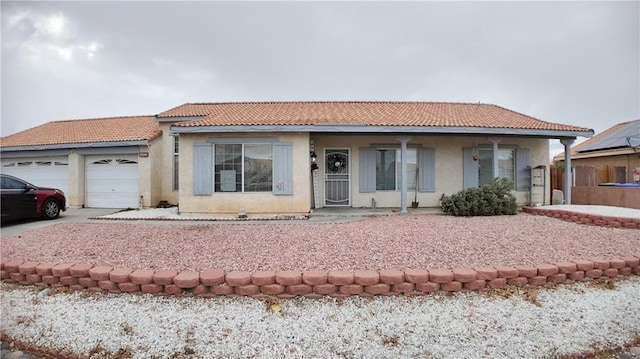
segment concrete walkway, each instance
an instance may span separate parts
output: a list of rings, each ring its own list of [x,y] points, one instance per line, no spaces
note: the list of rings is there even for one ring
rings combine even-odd
[[[551,205],[547,206],[537,207],[541,209],[558,210],[598,215],[614,217],[635,218],[640,218],[640,210],[629,208],[608,206],[596,205]]]

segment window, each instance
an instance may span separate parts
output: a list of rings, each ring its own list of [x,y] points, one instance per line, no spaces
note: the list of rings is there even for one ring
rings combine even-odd
[[[179,190],[179,138],[178,136],[174,136],[173,147],[173,190],[175,191]]]
[[[216,144],[214,148],[214,192],[271,192],[273,180],[273,165],[272,144]]]
[[[402,178],[401,177],[401,151],[398,149],[376,149],[376,190],[384,191],[385,190],[400,190]],[[415,148],[408,148],[406,161],[407,165],[407,173],[408,177],[407,186],[407,190],[415,190],[416,182],[417,152]]]
[[[479,149],[478,170],[478,183],[480,186],[492,182],[494,178],[493,173],[493,151],[490,149]],[[507,178],[515,182],[515,172],[514,149],[503,148],[498,150],[498,178]]]
[[[9,177],[4,177],[4,175],[1,179],[1,188],[4,189],[23,189],[28,187],[25,183]]]
[[[102,159],[100,160],[98,160],[91,163],[94,165],[107,165],[112,163],[112,159]]]

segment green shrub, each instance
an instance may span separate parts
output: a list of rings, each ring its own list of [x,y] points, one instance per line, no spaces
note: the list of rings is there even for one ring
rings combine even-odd
[[[505,178],[497,178],[492,182],[477,188],[469,188],[448,196],[443,195],[441,199],[441,207],[443,212],[450,215],[459,216],[481,216],[504,215],[515,215],[517,212],[517,207],[516,200],[512,193],[514,186],[513,181]]]

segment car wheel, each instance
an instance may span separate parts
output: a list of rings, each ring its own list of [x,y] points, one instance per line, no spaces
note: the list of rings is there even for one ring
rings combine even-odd
[[[58,217],[60,213],[60,206],[57,200],[53,199],[49,199],[44,202],[44,204],[42,210],[42,215],[44,219],[54,219]]]

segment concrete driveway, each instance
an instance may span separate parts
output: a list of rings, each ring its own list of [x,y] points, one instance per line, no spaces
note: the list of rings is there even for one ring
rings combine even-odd
[[[70,222],[74,223],[85,222],[93,222],[94,220],[88,219],[94,217],[112,213],[118,211],[118,209],[107,209],[85,208],[78,209],[68,208],[66,211],[61,213],[58,219],[50,220],[34,219],[3,223],[1,224],[0,233],[0,237],[19,235],[20,233],[31,230],[42,228],[56,224]]]

